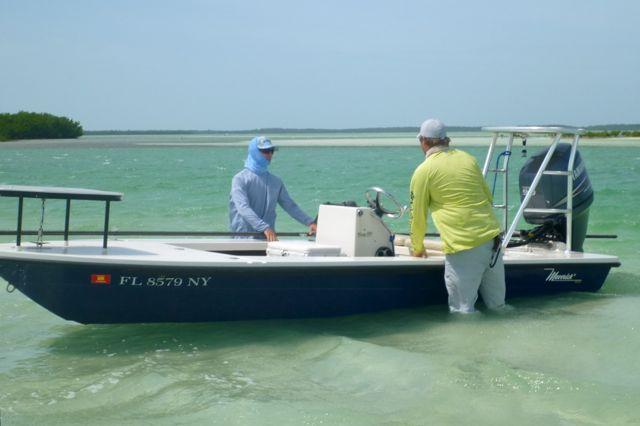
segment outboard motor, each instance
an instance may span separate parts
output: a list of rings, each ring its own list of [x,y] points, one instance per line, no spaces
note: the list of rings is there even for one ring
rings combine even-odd
[[[589,208],[594,199],[593,190],[586,169],[579,152],[576,153],[573,176],[573,188],[572,251],[583,251],[583,244],[587,231],[588,224]],[[545,208],[560,209],[566,208],[567,194],[567,185],[566,176],[543,175],[527,207],[541,209]],[[523,200],[548,150],[548,148],[534,155],[523,165],[519,175],[519,181],[521,200]],[[564,214],[524,212],[524,219],[531,224],[547,224],[551,222],[553,227],[558,229],[563,241],[566,240],[566,223]],[[559,143],[547,167],[547,171],[566,171],[571,151],[571,144]]]

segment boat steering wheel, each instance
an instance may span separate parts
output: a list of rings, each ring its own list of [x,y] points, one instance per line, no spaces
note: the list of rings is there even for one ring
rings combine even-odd
[[[365,196],[368,204],[375,212],[379,217],[386,216],[395,219],[402,217],[407,208],[408,207],[402,205],[390,194],[380,187],[371,187],[365,191]],[[384,207],[381,201],[381,196],[388,201],[390,201],[393,205],[393,209],[388,209]]]

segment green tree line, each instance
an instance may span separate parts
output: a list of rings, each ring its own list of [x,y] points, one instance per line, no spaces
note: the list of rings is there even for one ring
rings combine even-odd
[[[83,129],[79,122],[70,119],[66,117],[59,117],[51,114],[20,111],[14,114],[6,113],[0,114],[0,141],[4,141],[24,139],[48,139],[77,138],[83,134]]]
[[[640,130],[595,130],[591,131],[587,131],[582,135],[587,138],[591,137],[595,138],[596,137],[602,138],[611,137],[640,137]]]

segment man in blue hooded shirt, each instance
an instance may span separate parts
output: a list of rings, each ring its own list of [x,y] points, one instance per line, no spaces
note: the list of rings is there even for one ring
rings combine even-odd
[[[309,226],[309,234],[313,235],[316,231],[316,225],[313,219],[302,210],[289,195],[281,179],[268,171],[268,167],[276,148],[269,139],[263,136],[252,138],[248,148],[248,155],[243,169],[233,177],[230,195],[229,208],[230,227],[232,232],[262,232],[268,241],[277,241],[277,235],[275,231],[276,211],[276,203],[280,205],[289,215],[302,224]]]

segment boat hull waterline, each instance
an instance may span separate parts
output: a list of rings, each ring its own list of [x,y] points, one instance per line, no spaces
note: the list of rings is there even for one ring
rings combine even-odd
[[[28,297],[53,313],[65,319],[85,323],[196,322],[290,318],[330,317],[446,303],[446,293],[443,276],[443,262],[428,264],[420,261],[407,264],[324,264],[315,262],[277,265],[197,266],[125,265],[105,263],[98,264],[5,259],[0,268],[0,276]],[[596,291],[601,288],[611,267],[620,265],[615,263],[559,263],[550,259],[548,263],[522,264],[505,262],[507,297],[575,291]]]

